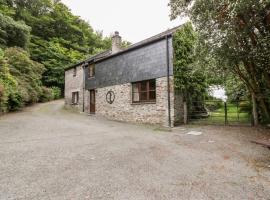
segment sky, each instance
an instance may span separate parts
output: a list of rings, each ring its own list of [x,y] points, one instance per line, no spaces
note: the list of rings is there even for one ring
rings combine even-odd
[[[135,43],[169,29],[184,23],[188,19],[181,19],[179,18],[173,21],[170,21],[170,9],[168,6],[169,0],[63,0],[61,1],[71,9],[73,14],[80,16],[85,20],[89,22],[93,29],[99,31],[103,31],[103,36],[108,36],[112,35],[115,31],[119,31],[123,39],[133,43]]]
[[[210,94],[214,97],[220,99],[221,99],[225,102],[226,101],[228,97],[226,95],[225,89],[223,87],[219,86],[211,86],[210,89]]]

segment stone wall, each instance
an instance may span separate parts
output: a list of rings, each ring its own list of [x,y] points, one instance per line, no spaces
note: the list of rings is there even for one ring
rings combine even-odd
[[[100,88],[96,89],[96,114],[103,116],[110,119],[122,121],[155,124],[159,124],[164,126],[168,126],[168,104],[167,81],[167,77],[164,77],[156,79],[156,103],[143,103],[145,104],[137,103],[132,103],[132,91],[131,83]],[[174,96],[173,83],[173,79],[171,76],[170,80],[171,84],[171,115],[172,125],[174,122]],[[109,104],[106,100],[106,95],[108,91],[113,91],[115,94],[115,100],[113,104]],[[87,102],[86,105],[86,109],[89,113],[89,101],[86,97]],[[89,90],[87,94],[89,98]]]
[[[74,108],[81,112],[83,111],[83,81],[84,83],[83,75],[84,75],[82,66],[78,66],[77,69],[77,71],[76,76],[73,76],[74,69],[72,69],[65,71],[65,102],[66,106]],[[76,105],[72,104],[72,92],[79,92],[79,103]]]

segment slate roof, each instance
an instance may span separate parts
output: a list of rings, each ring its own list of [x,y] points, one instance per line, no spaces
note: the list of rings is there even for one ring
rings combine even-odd
[[[97,62],[113,57],[127,52],[144,46],[155,42],[165,38],[165,37],[170,36],[183,26],[181,25],[170,29],[169,29],[163,32],[149,38],[141,41],[137,43],[133,44],[126,48],[114,54],[111,53],[111,50],[108,50],[95,55],[85,60],[81,61],[78,63],[72,65],[65,69],[65,71],[73,68],[77,66],[81,65],[85,63],[93,62]]]

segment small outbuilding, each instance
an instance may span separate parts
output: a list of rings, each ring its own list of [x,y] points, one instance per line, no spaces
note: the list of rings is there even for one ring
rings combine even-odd
[[[112,38],[112,49],[99,54],[70,67],[65,70],[65,102],[67,106],[73,107],[82,112],[103,116],[110,119],[121,121],[157,124],[172,127],[176,124],[183,122],[183,99],[180,93],[176,91],[174,86],[173,47],[173,34],[181,27],[176,27],[123,49],[121,47],[121,37],[117,31]]]

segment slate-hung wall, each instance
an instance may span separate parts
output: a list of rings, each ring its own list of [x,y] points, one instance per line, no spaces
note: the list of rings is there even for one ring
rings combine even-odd
[[[166,44],[166,40],[164,39],[159,41],[137,49],[112,57],[102,61],[95,64],[95,78],[89,78],[86,70],[86,89],[93,89],[103,87],[128,83],[140,81],[145,80],[154,79],[162,77],[167,76],[167,63]],[[170,75],[173,75],[173,66],[172,61],[173,59],[172,38],[169,38],[170,71]]]

